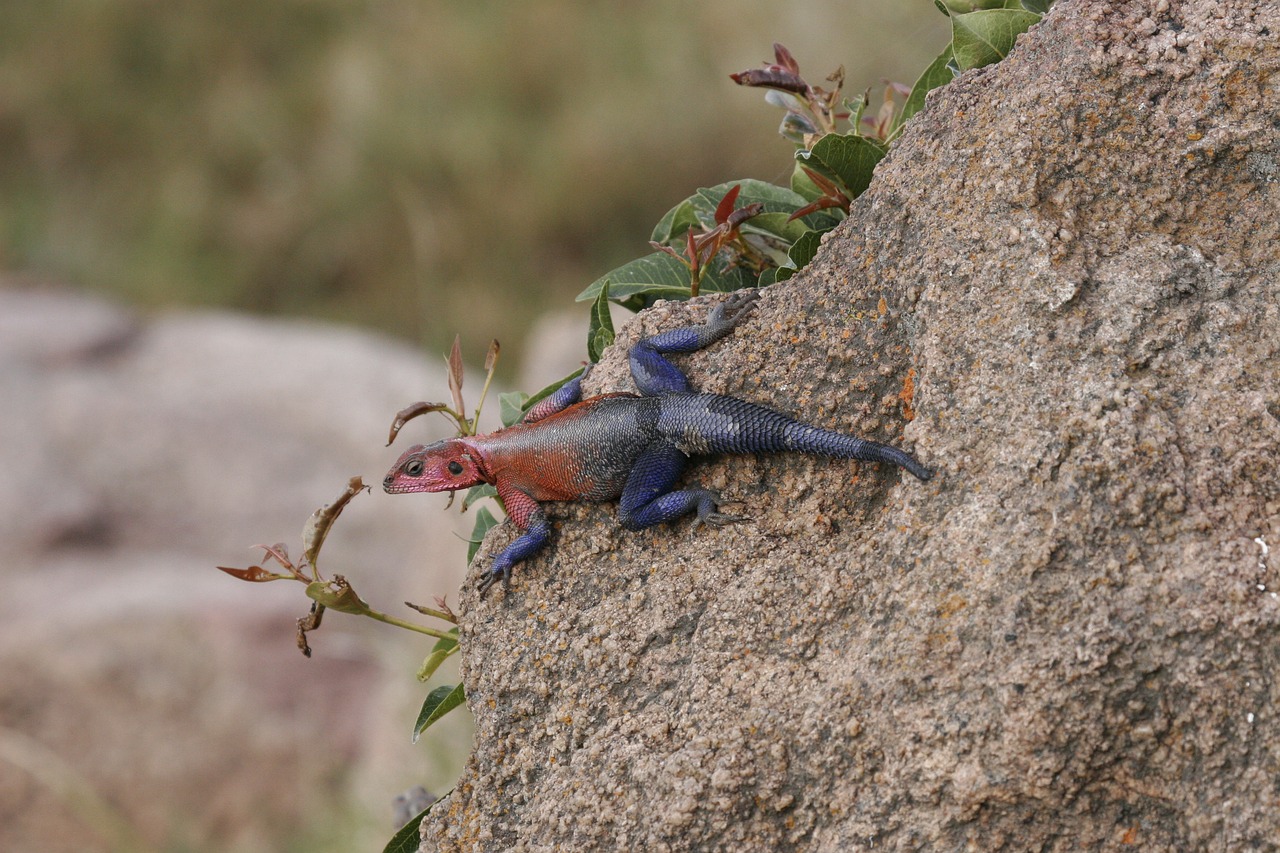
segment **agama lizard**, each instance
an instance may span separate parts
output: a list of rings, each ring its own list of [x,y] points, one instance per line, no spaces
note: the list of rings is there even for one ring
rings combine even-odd
[[[696,522],[717,525],[745,519],[719,513],[716,493],[704,488],[674,488],[690,457],[723,454],[757,454],[787,451],[896,464],[923,481],[933,473],[906,452],[893,447],[804,424],[765,407],[728,396],[691,391],[686,376],[663,356],[697,351],[727,336],[752,310],[759,291],[738,291],[715,307],[704,325],[676,329],[641,340],[628,353],[632,375],[640,394],[612,393],[581,400],[582,374],[532,408],[519,424],[484,435],[460,437],[408,448],[385,477],[384,490],[390,494],[453,491],[487,483],[495,486],[509,517],[523,533],[496,557],[492,567],[478,585],[482,596],[499,578],[508,586],[513,566],[537,554],[548,542],[551,530],[542,501],[620,501],[618,519],[626,529],[639,530],[696,512]]]

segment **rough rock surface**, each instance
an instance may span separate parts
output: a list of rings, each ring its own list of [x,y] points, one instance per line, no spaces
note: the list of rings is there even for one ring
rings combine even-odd
[[[424,691],[411,677],[431,641],[409,641],[383,626],[332,614],[312,640],[315,655],[305,660],[294,645],[294,622],[308,607],[300,584],[249,586],[213,570],[216,564],[244,566],[261,556],[250,544],[284,540],[296,555],[301,525],[315,507],[336,497],[354,473],[375,484],[397,451],[382,448],[390,416],[415,395],[445,390],[444,376],[412,349],[351,330],[317,324],[271,322],[219,314],[176,314],[144,319],[96,299],[0,282],[0,534],[0,581],[5,607],[0,626],[0,851],[194,850],[247,851],[281,849],[309,834],[351,833],[361,805],[377,820],[352,848],[369,849],[389,835],[392,798],[414,782],[443,785],[457,766],[438,762],[442,740],[410,748],[408,733]],[[347,574],[371,602],[397,612],[403,599],[422,601],[456,588],[464,558],[455,516],[378,493],[353,500],[325,547],[324,564]],[[466,739],[465,719],[449,733]]]
[[[581,850],[1274,850],[1280,842],[1280,567],[1280,241],[1280,7],[1268,0],[1062,0],[1000,65],[967,75],[935,94],[808,273],[766,293],[754,317],[711,351],[684,360],[696,386],[761,400],[819,424],[909,446],[940,475],[927,485],[873,466],[785,457],[698,464],[689,477],[723,490],[754,523],[691,533],[688,524],[631,534],[615,526],[612,507],[560,507],[554,549],[519,569],[512,592],[482,601],[464,594],[464,675],[478,727],[476,749],[458,787],[423,824],[424,850]],[[597,388],[628,387],[622,350],[640,336],[702,316],[707,307],[662,305],[633,322],[593,379]],[[512,539],[506,525],[492,533],[481,560]]]

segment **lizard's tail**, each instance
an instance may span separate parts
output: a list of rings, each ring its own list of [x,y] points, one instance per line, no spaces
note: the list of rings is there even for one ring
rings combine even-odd
[[[784,449],[825,456],[891,463],[906,470],[922,481],[930,480],[934,473],[905,451],[895,447],[793,421],[783,429],[784,439],[787,445]]]
[[[689,455],[732,453],[749,454],[780,452],[797,452],[831,457],[890,463],[903,468],[921,480],[929,480],[934,473],[905,451],[894,447],[805,424],[766,407],[727,396],[705,394],[669,395],[662,399],[658,425],[660,433]]]

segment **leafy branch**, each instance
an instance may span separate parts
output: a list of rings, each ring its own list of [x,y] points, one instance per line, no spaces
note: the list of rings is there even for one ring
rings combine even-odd
[[[901,135],[906,123],[925,106],[927,93],[947,83],[958,73],[1000,60],[1011,50],[1018,36],[1041,18],[1053,0],[934,0],[952,22],[952,40],[911,86],[885,80],[881,105],[870,114],[870,90],[853,100],[843,97],[844,68],[837,69],[818,86],[806,78],[795,56],[782,44],[773,44],[773,60],[729,76],[738,85],[765,90],[765,101],[785,112],[778,132],[795,146],[790,186],[783,187],[757,180],[739,180],[700,190],[671,209],[655,227],[649,242],[655,252],[632,261],[593,281],[576,299],[598,303],[601,298],[635,311],[662,299],[686,300],[705,292],[722,292],[771,284],[788,278],[811,262],[822,235],[847,217],[852,203],[869,187],[874,169]],[[602,327],[599,305],[593,308],[591,340]]]
[[[321,548],[332,526],[347,504],[358,494],[368,490],[360,477],[353,477],[337,500],[318,509],[309,517],[302,534],[303,557],[296,563],[291,559],[284,543],[253,546],[265,549],[261,564],[242,568],[218,566],[220,570],[243,581],[261,583],[282,580],[293,580],[306,584],[306,596],[313,601],[308,616],[298,619],[297,644],[306,657],[312,656],[306,634],[319,628],[326,609],[371,618],[394,626],[443,639],[451,632],[413,623],[372,608],[358,594],[346,578],[338,573],[328,580],[322,576],[318,564]],[[457,619],[441,599],[438,610],[405,603],[421,613],[455,624]],[[273,571],[265,566],[274,562],[283,571]]]

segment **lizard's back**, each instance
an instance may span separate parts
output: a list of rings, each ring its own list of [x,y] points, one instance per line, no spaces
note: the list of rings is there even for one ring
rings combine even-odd
[[[482,447],[491,476],[523,490],[536,500],[605,501],[621,497],[629,476],[635,472],[641,453],[662,442],[689,456],[791,452],[889,462],[905,468],[924,480],[932,474],[902,450],[804,423],[761,405],[728,396],[693,392],[670,392],[652,396],[617,394],[590,398],[531,424],[520,424],[485,437]]]
[[[657,427],[660,398],[619,393],[589,398],[531,424],[518,424],[485,437],[481,447],[490,476],[517,486],[536,500],[574,501],[609,501],[619,497],[639,453],[658,437]]]

